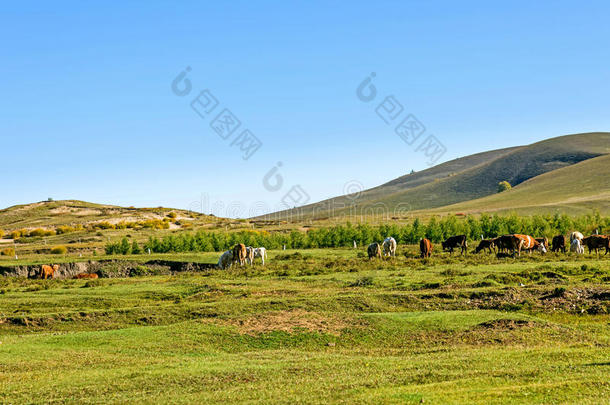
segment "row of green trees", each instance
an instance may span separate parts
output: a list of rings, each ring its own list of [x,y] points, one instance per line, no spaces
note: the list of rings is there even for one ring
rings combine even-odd
[[[455,215],[442,218],[433,217],[426,223],[416,219],[411,223],[402,225],[388,224],[374,226],[366,224],[353,225],[349,223],[332,227],[311,229],[305,232],[294,230],[290,232],[243,231],[227,233],[199,231],[195,233],[182,233],[161,238],[150,237],[143,250],[158,253],[184,252],[225,251],[240,242],[250,246],[264,246],[269,249],[278,249],[284,247],[297,249],[352,246],[354,240],[360,247],[375,241],[381,241],[387,236],[393,236],[400,244],[416,244],[423,236],[437,243],[453,235],[466,234],[470,240],[495,237],[504,234],[521,233],[539,237],[545,236],[549,239],[558,234],[566,234],[576,229],[587,234],[592,233],[597,229],[601,234],[610,229],[610,217],[602,217],[598,214],[574,217],[564,215],[544,216],[539,215],[529,216],[508,215],[504,216],[483,214],[479,217],[470,216],[458,219]],[[142,253],[142,249],[135,242],[131,244],[125,239],[121,242],[107,245],[106,250],[108,254]]]

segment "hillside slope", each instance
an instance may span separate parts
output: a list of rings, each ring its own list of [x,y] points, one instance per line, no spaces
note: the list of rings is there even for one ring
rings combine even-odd
[[[122,221],[127,222],[133,222],[151,220],[162,220],[171,212],[176,213],[176,219],[191,220],[195,218],[199,220],[215,220],[204,215],[185,211],[166,208],[128,208],[110,205],[97,204],[81,201],[68,200],[64,201],[47,201],[11,207],[0,210],[0,229],[6,230],[56,227],[62,225],[86,224],[103,221],[115,224]]]
[[[573,165],[586,160],[610,153],[610,133],[599,132],[561,136],[525,146],[498,150],[454,160],[421,172],[407,175],[361,193],[357,198],[342,196],[327,200],[294,210],[288,210],[280,213],[270,214],[270,218],[296,217],[298,212],[300,218],[319,218],[345,215],[349,212],[361,213],[374,207],[381,207],[391,213],[398,207],[414,210],[432,209],[496,194],[498,182],[506,180],[515,186],[542,174]],[[571,190],[574,197],[578,197],[578,187]],[[352,205],[350,209],[342,208]]]
[[[524,182],[511,190],[481,198],[439,208],[429,212],[451,212],[474,213],[496,211],[515,211],[520,213],[547,212],[551,210],[576,214],[589,212],[594,209],[598,210],[603,213],[610,213],[610,154],[584,161],[570,166],[545,173]]]

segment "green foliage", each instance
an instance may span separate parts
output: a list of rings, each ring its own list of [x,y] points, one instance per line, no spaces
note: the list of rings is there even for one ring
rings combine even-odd
[[[575,228],[585,233],[591,233],[598,228],[601,234],[610,229],[610,218],[593,215],[578,217],[570,217],[563,215],[539,215],[524,217],[513,214],[506,216],[482,214],[479,218],[471,216],[459,219],[455,216],[433,217],[425,224],[416,218],[413,223],[404,225],[386,224],[375,226],[364,224],[353,225],[349,223],[325,228],[312,228],[305,232],[296,230],[271,232],[247,230],[235,232],[210,232],[201,230],[195,233],[185,232],[166,236],[162,238],[150,237],[144,246],[144,250],[150,249],[152,253],[168,253],[224,251],[229,249],[239,242],[251,246],[263,246],[269,249],[281,249],[285,244],[288,249],[298,249],[351,247],[354,240],[361,247],[375,241],[379,242],[388,236],[393,236],[399,244],[417,244],[421,238],[426,237],[434,243],[438,243],[453,235],[465,234],[471,240],[480,240],[481,236],[488,238],[510,233],[521,233],[550,239],[557,234],[565,234]],[[114,242],[106,245],[106,254],[127,254],[139,251],[125,239],[119,243]]]
[[[141,254],[142,252],[142,251],[139,245],[136,241],[133,241],[131,248],[131,254]]]
[[[105,250],[107,255],[119,254],[126,255],[130,254],[132,251],[132,246],[129,241],[125,236],[120,242],[116,243],[110,243],[106,245]]]
[[[497,188],[498,193],[506,191],[511,189],[512,188],[511,184],[507,181],[503,181],[498,183],[498,190]]]
[[[56,246],[52,248],[50,252],[52,254],[66,254],[67,252],[67,248],[64,246]]]

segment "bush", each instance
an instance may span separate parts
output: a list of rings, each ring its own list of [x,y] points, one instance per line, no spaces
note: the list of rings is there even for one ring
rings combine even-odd
[[[75,231],[75,228],[74,228],[70,226],[59,226],[56,228],[56,232],[58,235],[70,233]]]
[[[22,232],[19,230],[13,230],[9,235],[10,238],[14,240],[15,240],[19,239],[22,235]]]
[[[56,234],[56,231],[52,230],[47,230],[40,228],[39,228],[29,231],[29,232],[27,236],[32,237],[38,237],[51,236]],[[24,235],[22,234],[22,236],[26,236]]]
[[[64,246],[56,246],[52,248],[50,252],[52,254],[66,254],[67,252],[67,248]]]
[[[8,256],[13,257],[15,256],[15,250],[12,248],[4,248],[0,253],[0,255],[4,256]]]
[[[0,239],[2,239],[4,235],[4,231],[0,230]]]
[[[178,215],[174,212],[171,212],[167,214],[167,217],[171,219],[175,219],[177,216]]]
[[[137,254],[141,254],[143,252],[136,241],[133,241],[131,248],[131,253],[135,255]]]
[[[498,193],[509,190],[512,188],[511,184],[507,181],[503,181],[499,183],[498,184]]]

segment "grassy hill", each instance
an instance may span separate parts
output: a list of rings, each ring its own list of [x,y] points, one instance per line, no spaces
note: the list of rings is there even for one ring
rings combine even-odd
[[[307,206],[269,215],[274,218],[293,217],[299,212],[302,218],[321,218],[366,212],[375,208],[392,212],[400,206],[411,211],[428,210],[477,199],[495,194],[499,181],[507,181],[515,186],[549,172],[562,176],[571,173],[560,169],[610,153],[610,134],[600,132],[561,136],[525,146],[492,151],[469,156],[439,165],[421,172],[406,175],[364,192],[356,199],[343,196],[327,200]],[[568,176],[565,181],[570,182],[569,186],[563,188],[563,201],[572,198],[577,199],[581,197],[579,183],[582,179]],[[515,201],[499,198],[494,209],[512,209]],[[544,202],[545,195],[545,183],[530,189],[529,193],[540,193],[539,202]],[[601,165],[595,174],[601,179],[610,174],[610,167]],[[606,205],[603,199],[596,202],[583,203],[580,207],[599,208]],[[596,183],[597,191],[610,190],[610,184],[601,180]],[[350,206],[351,208],[336,208]]]
[[[176,219],[191,220],[195,219],[213,221],[213,217],[206,216],[191,212],[160,207],[156,208],[138,208],[132,207],[128,208],[110,205],[96,204],[87,202],[71,200],[63,201],[46,201],[35,203],[15,206],[0,210],[0,229],[6,230],[56,227],[63,225],[72,225],[79,224],[84,225],[104,221],[115,224],[122,221],[127,222],[139,222],[149,220],[163,220],[172,212],[176,215]]]
[[[482,198],[443,207],[436,211],[441,212],[453,212],[476,213],[486,211],[515,211],[520,213],[547,212],[551,210],[575,214],[580,213],[586,213],[596,209],[603,213],[610,213],[610,155],[604,155],[563,168],[548,172],[530,179],[507,191]]]

